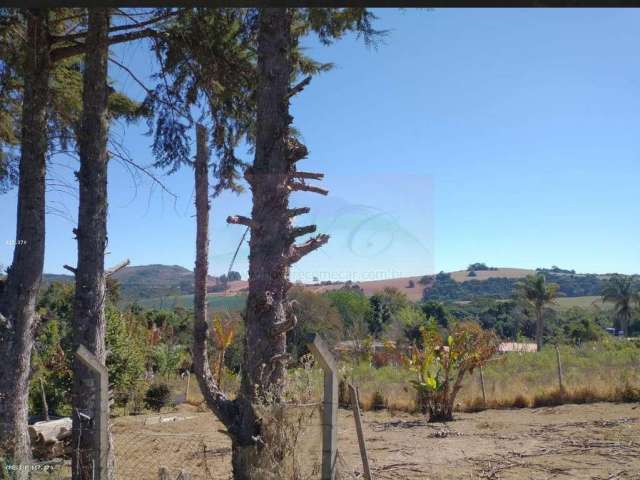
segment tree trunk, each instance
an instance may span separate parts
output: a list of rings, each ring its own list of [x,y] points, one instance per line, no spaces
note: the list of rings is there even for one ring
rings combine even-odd
[[[79,184],[79,207],[77,232],[78,248],[74,310],[73,339],[76,347],[82,344],[104,364],[106,360],[105,336],[106,322],[104,309],[105,293],[104,257],[107,240],[107,170],[108,166],[107,143],[108,130],[107,107],[108,94],[107,79],[109,11],[104,8],[89,9],[87,45],[83,83],[83,109],[79,140],[80,168],[78,176]],[[91,431],[91,424],[82,420],[78,413],[85,414],[94,419],[98,413],[94,410],[97,385],[90,384],[91,373],[75,358],[73,364],[74,380],[72,394],[73,426],[72,479],[85,480],[113,478],[113,451],[98,451],[98,432]],[[108,472],[94,472],[99,464],[98,455],[109,455]]]
[[[45,221],[45,161],[48,141],[47,134],[47,109],[49,97],[48,81],[50,72],[48,27],[48,10],[29,10],[27,24],[27,35],[24,70],[24,93],[22,111],[21,154],[19,172],[16,241],[13,258],[0,303],[0,417],[0,451],[18,463],[28,463],[31,457],[29,438],[27,430],[28,416],[28,390],[31,365],[31,354],[36,326],[35,306],[41,279],[44,259]]]
[[[543,316],[543,312],[542,308],[536,308],[536,342],[538,351],[541,351],[543,344],[543,333],[544,329]]]
[[[252,190],[253,200],[249,266],[249,289],[245,319],[246,337],[244,367],[238,402],[241,416],[240,429],[233,447],[233,467],[235,480],[258,479],[256,471],[260,469],[260,447],[254,440],[261,435],[260,426],[253,405],[268,394],[277,399],[279,395],[279,383],[283,376],[283,362],[286,351],[286,336],[285,332],[274,335],[272,331],[275,325],[286,321],[285,305],[289,282],[289,252],[291,245],[291,223],[288,214],[288,180],[293,167],[287,160],[287,141],[290,120],[287,96],[291,69],[290,51],[291,45],[290,24],[292,19],[286,8],[265,8],[261,10],[258,43],[258,73],[256,149],[254,163],[247,176]]]
[[[279,403],[286,359],[286,333],[295,327],[297,320],[287,299],[290,265],[329,241],[328,235],[319,235],[295,246],[295,237],[316,231],[315,225],[292,228],[291,217],[309,212],[308,208],[288,209],[289,193],[296,190],[327,194],[326,190],[307,185],[304,179],[322,179],[322,174],[297,172],[295,163],[308,155],[306,147],[290,136],[289,126],[293,119],[289,113],[289,99],[292,92],[289,88],[292,66],[291,10],[284,8],[264,8],[260,10],[258,41],[258,76],[256,138],[254,163],[244,174],[251,188],[253,205],[251,218],[236,216],[228,217],[227,222],[248,226],[251,230],[249,264],[249,291],[245,316],[245,341],[243,371],[239,393],[235,403],[238,410],[238,417],[232,428],[232,465],[235,480],[265,479],[265,469],[286,479],[286,473],[281,469],[286,453],[271,435],[256,413],[256,405],[270,404],[275,406]]]
[[[208,235],[209,223],[209,196],[208,169],[209,155],[207,145],[207,129],[199,123],[196,127],[197,149],[195,167],[195,187],[196,221],[197,225],[196,240],[195,286],[194,297],[194,334],[193,357],[194,369],[199,386],[208,406],[225,425],[228,429],[237,418],[237,410],[234,403],[228,400],[220,389],[211,371],[208,361],[208,355],[207,338],[208,334],[206,290],[208,267],[208,261],[209,239]]]

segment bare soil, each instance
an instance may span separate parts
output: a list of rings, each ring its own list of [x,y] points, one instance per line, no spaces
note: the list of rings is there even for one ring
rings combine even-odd
[[[587,405],[568,405],[546,408],[514,410],[492,410],[476,413],[458,413],[454,422],[427,424],[422,417],[408,414],[392,414],[386,411],[364,413],[364,430],[375,479],[537,479],[640,480],[640,409],[637,404],[600,403]],[[183,468],[191,473],[193,479],[230,479],[230,441],[213,415],[183,405],[177,413],[162,414],[164,418],[176,417],[176,421],[159,422],[157,416],[116,418],[113,429],[120,478],[156,479],[159,465],[167,466],[173,474]],[[338,428],[339,464],[342,478],[363,478],[352,412],[340,409]],[[320,449],[320,429],[314,424],[308,428],[301,444],[300,453],[308,464],[317,463]],[[319,420],[319,415],[314,415],[315,423]]]

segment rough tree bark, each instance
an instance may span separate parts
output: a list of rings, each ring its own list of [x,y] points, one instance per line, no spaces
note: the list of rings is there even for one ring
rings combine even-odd
[[[104,309],[105,285],[104,257],[107,240],[107,137],[108,133],[107,102],[108,98],[107,77],[109,10],[105,8],[89,9],[87,45],[83,83],[83,107],[80,136],[78,140],[80,161],[79,178],[79,207],[77,232],[78,254],[74,308],[73,338],[75,346],[82,344],[104,364],[106,359],[105,342],[106,319]],[[90,435],[90,421],[83,420],[81,414],[94,418],[93,407],[97,385],[90,385],[87,380],[91,377],[88,370],[75,358],[73,363],[74,381],[72,392],[73,426],[72,480],[86,480],[112,478],[113,469],[92,477],[94,465],[99,465],[97,454],[108,454],[112,460],[112,452],[97,452],[94,444],[97,435]]]
[[[13,458],[16,463],[27,463],[31,458],[29,437],[27,432],[28,408],[27,403],[32,349],[37,321],[35,311],[36,298],[41,279],[44,259],[45,213],[45,160],[47,148],[47,108],[49,96],[48,80],[50,72],[48,22],[48,10],[28,10],[27,17],[27,36],[24,69],[24,93],[22,111],[21,152],[19,176],[16,241],[13,258],[0,304],[0,418],[0,451]]]
[[[194,295],[194,334],[193,357],[194,369],[198,383],[208,406],[229,429],[238,414],[235,404],[227,399],[212,374],[208,361],[207,334],[208,330],[207,317],[207,286],[209,239],[208,233],[209,225],[209,212],[210,206],[209,199],[208,168],[209,156],[207,144],[207,129],[199,123],[196,127],[197,150],[195,164],[195,196],[197,229],[196,236],[195,290]]]
[[[295,237],[315,231],[315,226],[293,229],[291,220],[296,214],[307,213],[307,209],[289,210],[289,193],[298,190],[327,194],[326,190],[318,189],[307,185],[304,179],[321,179],[322,174],[308,174],[296,171],[295,163],[308,155],[306,147],[290,136],[289,126],[293,119],[289,113],[292,38],[291,33],[291,11],[285,8],[263,8],[260,13],[258,41],[258,57],[257,126],[254,164],[244,174],[252,190],[253,206],[251,219],[238,216],[229,217],[227,222],[245,225],[251,227],[249,266],[249,290],[245,322],[245,352],[242,382],[236,402],[238,416],[231,430],[233,441],[233,471],[235,480],[260,479],[260,468],[266,467],[262,454],[264,442],[270,441],[264,436],[254,406],[266,400],[278,402],[286,358],[286,332],[292,329],[297,321],[287,300],[290,265],[328,241],[328,235],[319,235],[300,245],[294,245]],[[270,445],[271,454],[278,458],[277,446]]]

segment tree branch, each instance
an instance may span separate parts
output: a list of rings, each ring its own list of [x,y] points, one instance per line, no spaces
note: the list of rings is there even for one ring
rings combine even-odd
[[[296,263],[298,261],[303,257],[308,254],[319,248],[323,245],[327,243],[329,239],[329,235],[324,234],[320,234],[314,238],[310,239],[304,243],[296,246],[291,246],[291,252],[289,256],[289,260],[290,264]]]
[[[290,89],[287,97],[290,98],[301,92],[310,82],[312,78],[310,75],[303,80],[299,83]]]
[[[306,214],[310,212],[310,208],[308,207],[300,207],[302,208],[298,208],[288,209],[287,212],[288,217],[294,217],[299,215]]]
[[[306,191],[316,193],[323,195],[328,195],[329,191],[328,190],[313,186],[300,182],[293,182],[289,183],[288,187],[290,191]]]
[[[302,172],[293,172],[290,176],[296,178],[305,179],[322,180],[324,177],[324,173]]]
[[[313,233],[316,231],[317,227],[316,225],[311,225],[307,226],[299,227],[294,227],[292,230],[291,237],[294,238],[304,235],[308,234]]]
[[[109,150],[109,155],[114,157],[121,161],[127,165],[129,165],[138,170],[143,174],[150,178],[152,182],[158,185],[163,191],[171,196],[174,200],[174,205],[177,200],[177,195],[167,188],[165,184],[159,179],[150,171],[146,168],[137,164],[134,160],[128,158],[126,154],[121,154],[112,150]],[[119,148],[121,147],[115,141],[111,141],[112,146],[116,146],[114,147]]]
[[[243,225],[249,227],[251,227],[253,223],[251,219],[247,217],[239,215],[235,215],[231,216],[228,216],[226,220],[228,224],[236,224]]]
[[[76,268],[70,266],[66,264],[62,266],[64,267],[63,268],[69,271],[75,275],[77,271]]]
[[[51,62],[54,63],[63,59],[78,55],[84,54],[87,46],[83,43],[79,43],[75,45],[64,47],[54,48],[50,54]],[[138,39],[152,37],[156,36],[158,33],[156,30],[147,28],[139,31],[117,35],[110,37],[108,43],[111,45],[122,43]]]
[[[180,12],[178,11],[173,11],[150,19],[145,21],[132,23],[124,25],[113,26],[109,29],[109,33],[134,29],[154,24],[176,15]],[[55,43],[75,41],[85,38],[87,34],[87,31],[83,31],[75,34],[65,35],[51,35],[52,42]]]
[[[130,263],[130,259],[125,259],[125,260],[121,262],[115,266],[110,269],[108,269],[105,273],[106,276],[111,276],[127,267]]]

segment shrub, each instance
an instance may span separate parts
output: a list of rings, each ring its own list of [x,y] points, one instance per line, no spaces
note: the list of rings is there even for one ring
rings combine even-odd
[[[410,382],[418,392],[418,406],[425,405],[430,421],[445,421],[452,420],[452,413],[456,396],[462,386],[462,382],[466,373],[472,373],[475,368],[483,365],[493,356],[497,349],[498,339],[494,333],[483,329],[477,324],[469,322],[461,322],[454,327],[446,340],[437,331],[422,329],[423,341],[423,349],[413,347],[410,356],[404,358],[405,364],[409,369],[417,374],[417,379]]]
[[[146,393],[145,398],[145,405],[149,408],[158,412],[165,406],[167,405],[170,399],[170,390],[167,384],[163,383],[158,384],[150,386]]]

